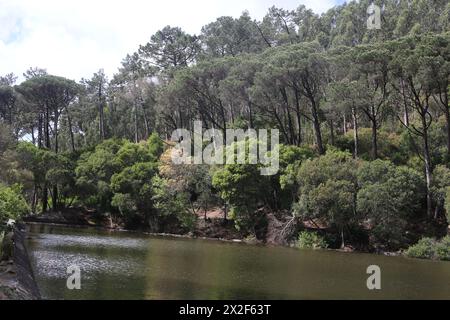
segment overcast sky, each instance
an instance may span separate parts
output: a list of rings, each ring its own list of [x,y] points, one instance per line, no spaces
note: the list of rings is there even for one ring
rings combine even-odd
[[[79,80],[83,77],[88,78],[102,67],[109,76],[115,73],[125,55],[136,51],[139,45],[147,42],[152,34],[167,25],[178,26],[193,34],[198,34],[202,26],[213,21],[218,17],[227,15],[238,17],[244,10],[248,10],[252,17],[260,19],[272,5],[291,10],[303,4],[320,14],[343,0],[159,0],[155,1],[151,0],[0,0],[0,75],[12,72],[19,76],[30,67],[46,68],[49,73]]]

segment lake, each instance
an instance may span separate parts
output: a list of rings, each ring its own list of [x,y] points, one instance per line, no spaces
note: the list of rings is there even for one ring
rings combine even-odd
[[[291,248],[258,246],[214,241],[150,236],[136,233],[112,232],[90,228],[71,228],[37,224],[28,226],[29,232],[27,246],[35,276],[43,298],[48,299],[209,299],[217,300],[318,299],[450,299],[450,263],[365,254],[301,250]],[[367,269],[371,264],[381,267],[381,291],[371,291],[367,289]],[[81,269],[81,290],[67,290],[67,266],[76,265]]]

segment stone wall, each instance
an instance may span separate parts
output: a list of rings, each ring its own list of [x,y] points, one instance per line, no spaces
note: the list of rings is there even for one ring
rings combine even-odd
[[[37,299],[40,299],[40,293],[34,277],[33,271],[30,262],[28,253],[25,245],[25,241],[26,233],[24,225],[20,225],[15,229],[14,238],[14,263],[17,269],[17,275],[19,283],[34,297]]]
[[[34,277],[27,250],[25,245],[26,233],[24,225],[19,225],[14,229],[13,242],[13,255],[12,259],[6,261],[2,261],[0,267],[0,299],[21,300],[36,300],[41,298],[39,290]],[[8,237],[5,237],[4,241],[8,241]]]

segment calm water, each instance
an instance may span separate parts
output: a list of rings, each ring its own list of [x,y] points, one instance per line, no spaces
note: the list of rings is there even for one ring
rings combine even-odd
[[[36,278],[43,297],[50,299],[450,299],[450,263],[426,261],[361,254],[349,254],[321,251],[304,251],[287,248],[276,248],[224,243],[213,241],[174,239],[153,237],[128,233],[113,233],[88,229],[73,229],[43,225],[32,225],[30,229],[30,238],[27,244]],[[382,271],[382,291],[370,292],[366,286],[366,270],[369,265],[379,265]],[[81,290],[70,291],[66,289],[67,267],[75,264],[81,268]]]

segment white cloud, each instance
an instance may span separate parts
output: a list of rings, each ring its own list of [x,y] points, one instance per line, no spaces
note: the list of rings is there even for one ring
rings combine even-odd
[[[116,71],[125,55],[136,50],[140,44],[146,43],[152,34],[167,25],[178,26],[191,33],[199,33],[202,26],[224,15],[240,16],[241,11],[248,10],[253,17],[261,18],[272,5],[289,9],[293,9],[302,3],[317,12],[323,12],[334,5],[334,0],[183,0],[150,1],[146,0],[14,0],[0,0],[0,74],[11,72],[21,75],[28,67],[38,67],[45,68],[51,73],[78,80],[82,77],[89,77],[101,67],[111,76]]]

